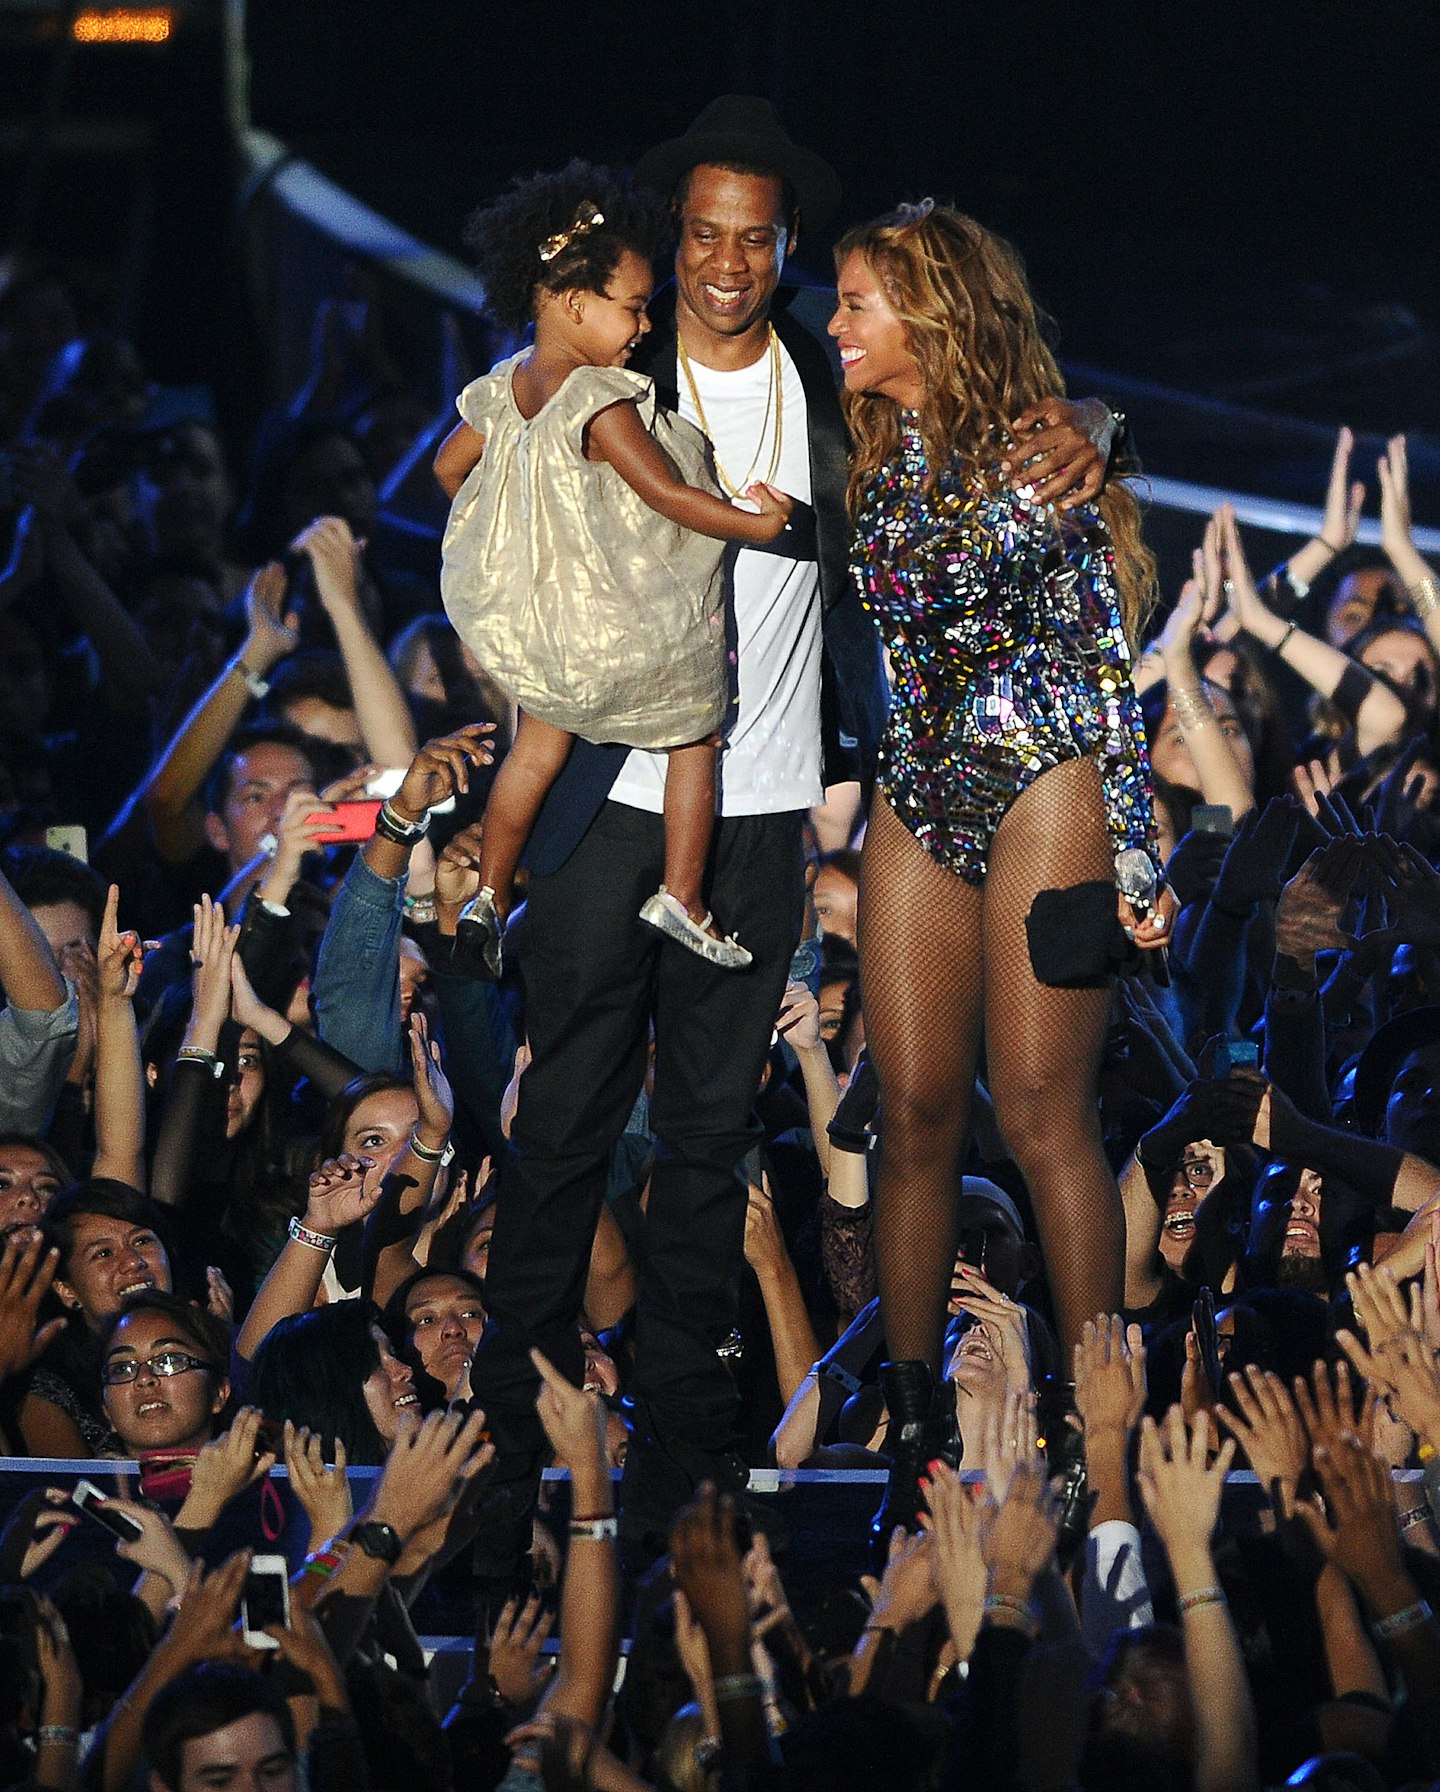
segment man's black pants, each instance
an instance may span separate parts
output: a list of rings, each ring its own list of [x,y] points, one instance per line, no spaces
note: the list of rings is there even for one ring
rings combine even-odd
[[[533,1055],[523,1079],[486,1273],[488,1324],[471,1379],[482,1405],[523,1432],[538,1384],[527,1351],[535,1344],[576,1382],[582,1380],[583,1356],[576,1332],[610,1149],[625,1127],[644,1079],[653,1019],[656,1057],[650,1116],[658,1147],[645,1222],[636,1321],[635,1402],[677,1439],[700,1450],[722,1450],[731,1440],[737,1399],[733,1376],[715,1351],[735,1324],[747,1200],[735,1167],[759,1134],[752,1109],[801,923],[804,879],[800,812],[719,819],[712,849],[709,891],[717,923],[751,951],[755,961],[744,971],[721,970],[641,924],[637,911],[663,880],[664,834],[662,817],[610,801],[563,868],[531,880],[523,955],[526,1031]]]

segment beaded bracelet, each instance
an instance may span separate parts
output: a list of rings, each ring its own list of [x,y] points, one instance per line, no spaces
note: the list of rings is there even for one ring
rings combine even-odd
[[[1383,1641],[1408,1632],[1430,1621],[1433,1615],[1431,1607],[1423,1598],[1395,1613],[1377,1620],[1370,1626],[1372,1634],[1377,1640]]]
[[[337,1242],[335,1237],[308,1228],[298,1218],[292,1217],[288,1227],[290,1239],[328,1255],[334,1248]]]
[[[583,1540],[598,1541],[615,1539],[618,1534],[618,1520],[613,1516],[588,1519],[571,1519],[568,1528],[571,1540]]]
[[[758,1676],[753,1673],[740,1673],[720,1677],[715,1680],[713,1691],[717,1703],[760,1696],[763,1687]]]
[[[437,920],[437,906],[433,893],[423,895],[406,895],[403,900],[403,908],[404,918],[416,925],[425,925]]]
[[[1433,1515],[1431,1508],[1427,1502],[1423,1502],[1401,1516],[1398,1527],[1403,1531],[1407,1531],[1430,1521]]]
[[[347,1540],[335,1540],[320,1551],[313,1552],[305,1558],[302,1570],[303,1574],[315,1578],[328,1579],[346,1560],[351,1546]]]
[[[1225,1606],[1226,1596],[1222,1588],[1215,1586],[1209,1586],[1177,1597],[1177,1608],[1182,1615],[1209,1606]]]

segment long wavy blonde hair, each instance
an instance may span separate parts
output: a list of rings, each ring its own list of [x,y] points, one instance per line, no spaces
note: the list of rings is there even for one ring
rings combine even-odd
[[[849,231],[834,249],[837,272],[854,253],[867,265],[905,329],[924,387],[918,422],[929,466],[938,472],[958,458],[968,476],[987,485],[997,479],[997,446],[1010,442],[1009,423],[1031,404],[1064,393],[1064,382],[1044,335],[1045,322],[1028,287],[1021,261],[1012,247],[964,214],[928,201],[899,209]],[[1098,504],[1114,544],[1122,621],[1133,648],[1155,600],[1155,562],[1141,537],[1139,503],[1123,479],[1109,478]],[[852,514],[872,477],[901,447],[901,407],[887,395],[845,391],[841,401],[854,441],[848,493]]]

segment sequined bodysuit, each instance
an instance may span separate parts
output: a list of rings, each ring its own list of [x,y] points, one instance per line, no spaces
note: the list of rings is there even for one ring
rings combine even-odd
[[[957,463],[925,491],[926,459],[919,434],[907,416],[902,452],[879,470],[862,495],[854,560],[862,601],[878,622],[895,679],[889,720],[880,751],[877,782],[895,811],[936,860],[973,885],[983,883],[992,842],[1005,812],[1029,783],[1052,766],[1087,755],[1099,762],[1112,848],[1141,847],[1155,856],[1148,756],[1120,617],[1111,540],[1093,507],[1060,514],[1001,484],[987,490]]]

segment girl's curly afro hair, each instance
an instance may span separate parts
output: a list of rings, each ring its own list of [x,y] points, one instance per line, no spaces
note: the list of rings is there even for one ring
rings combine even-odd
[[[561,170],[518,179],[496,202],[473,213],[465,226],[464,241],[476,257],[477,270],[487,289],[487,310],[502,326],[519,331],[533,319],[536,290],[604,292],[625,249],[634,251],[647,261],[654,260],[662,229],[663,209],[617,172],[576,159]],[[604,221],[576,233],[549,261],[541,260],[540,248],[594,212],[600,213]]]

